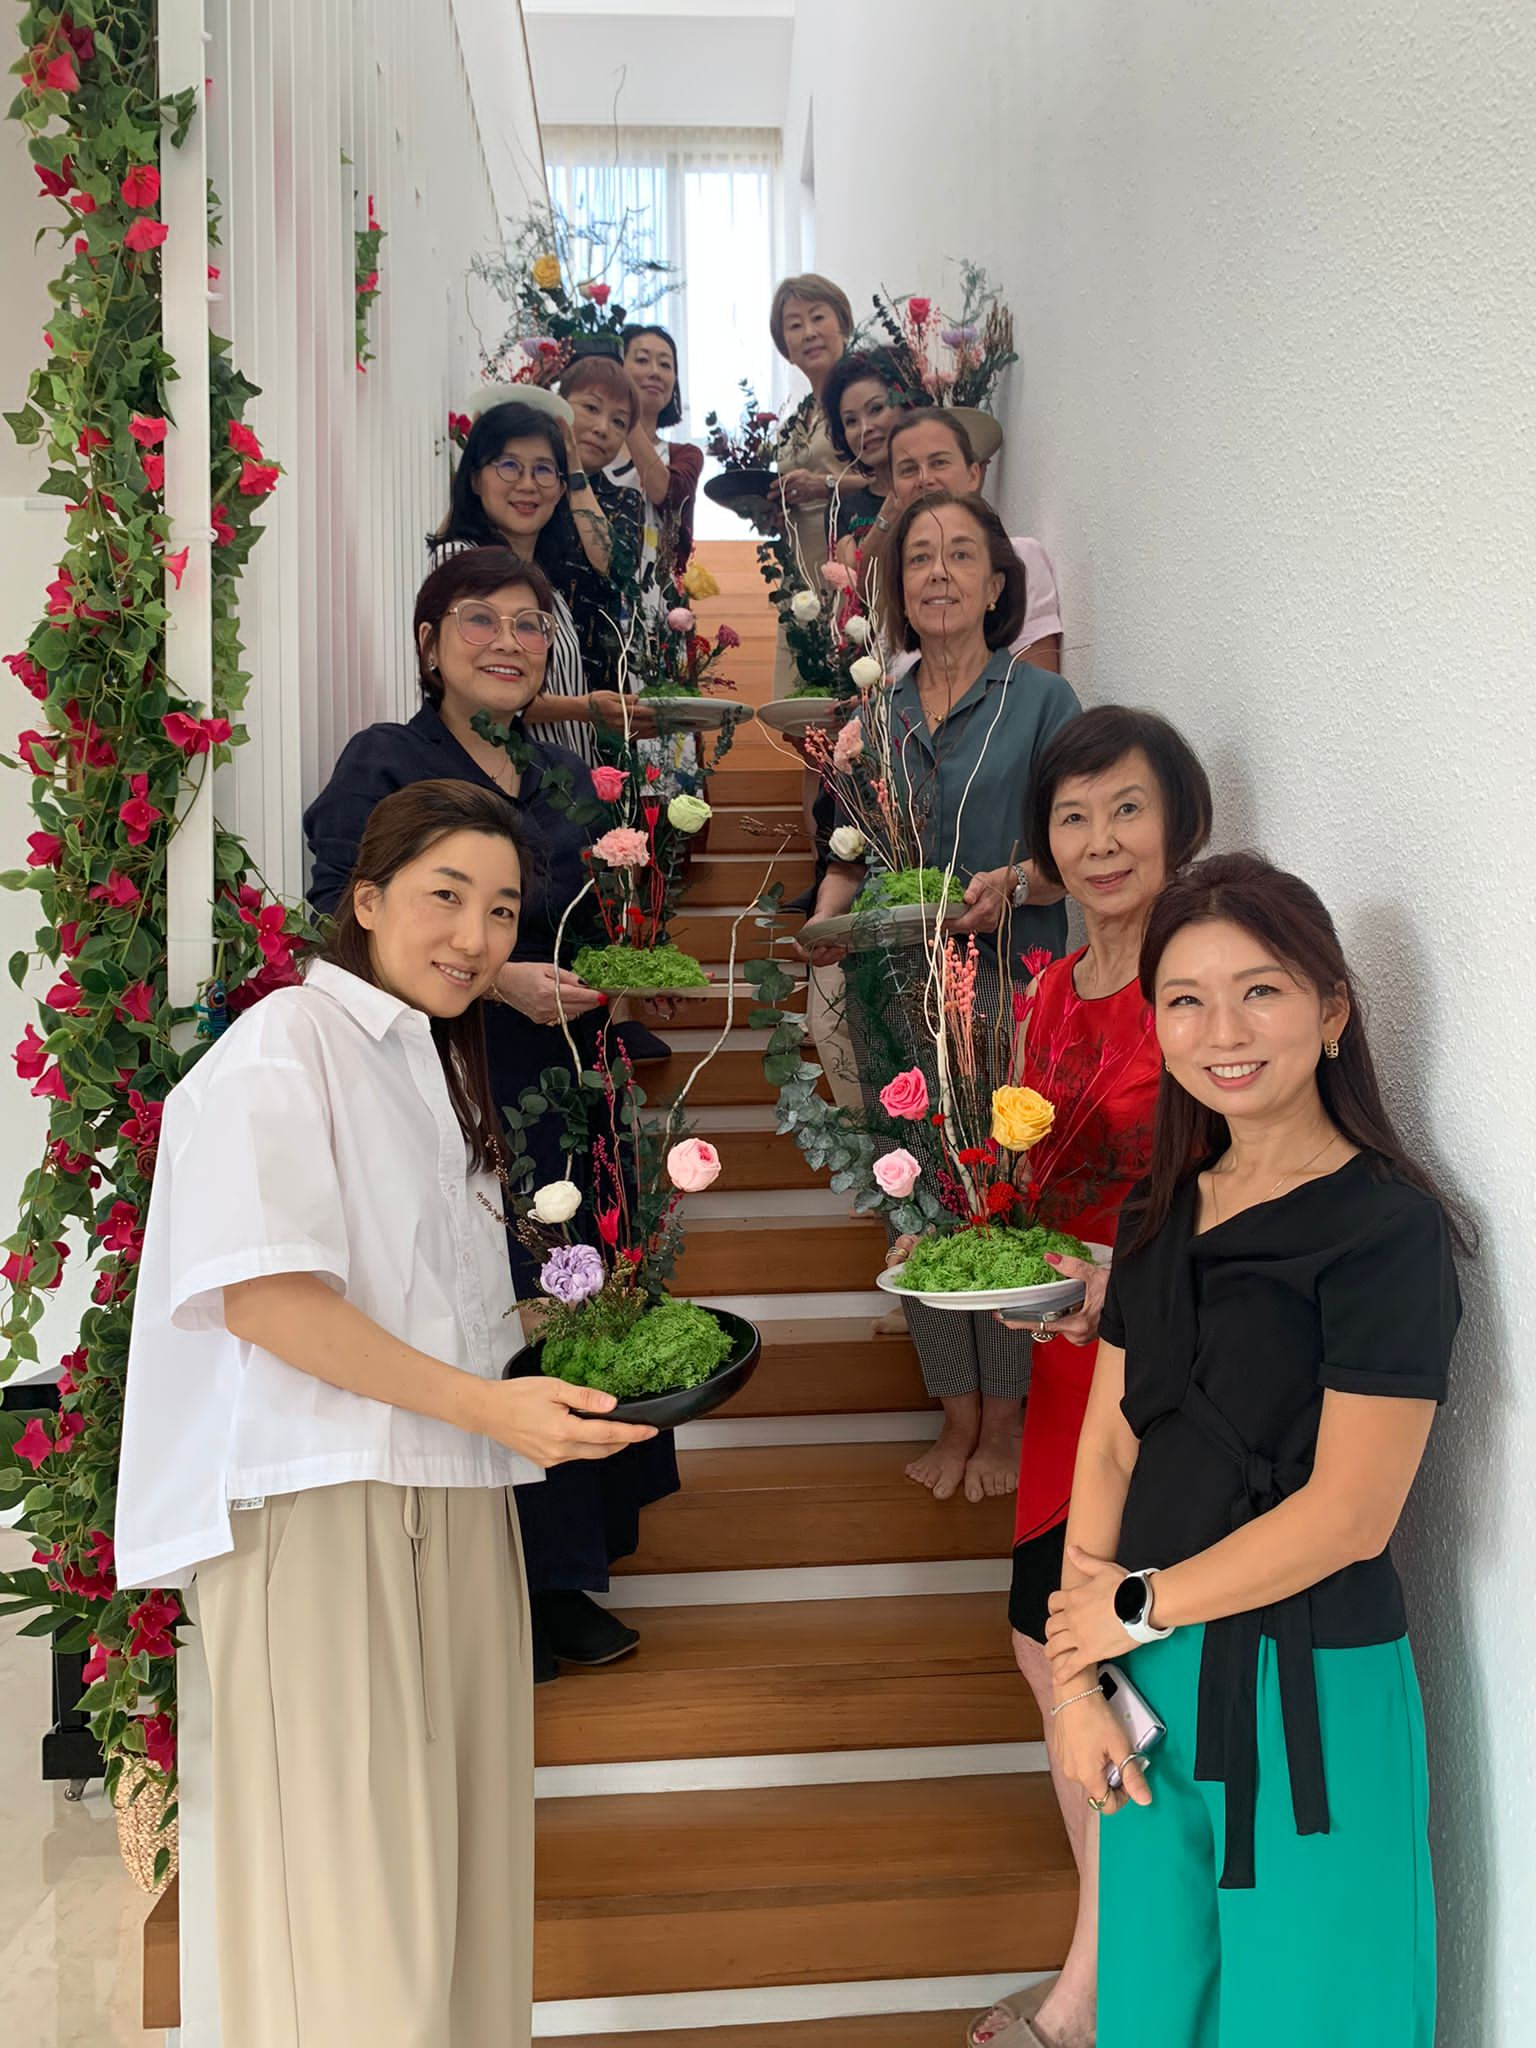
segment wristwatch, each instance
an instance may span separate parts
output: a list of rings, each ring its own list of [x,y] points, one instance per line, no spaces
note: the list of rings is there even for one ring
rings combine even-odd
[[[1012,909],[1018,910],[1027,906],[1029,891],[1029,880],[1022,864],[1015,864],[1013,871],[1015,878],[1010,900]]]
[[[568,470],[567,479],[568,489],[573,492],[579,491],[589,488],[590,480],[587,474],[579,469]]]
[[[1172,1627],[1155,1627],[1148,1618],[1152,1608],[1153,1596],[1150,1580],[1158,1568],[1143,1568],[1122,1578],[1115,1591],[1113,1602],[1116,1616],[1134,1643],[1143,1645],[1166,1639],[1173,1631]]]

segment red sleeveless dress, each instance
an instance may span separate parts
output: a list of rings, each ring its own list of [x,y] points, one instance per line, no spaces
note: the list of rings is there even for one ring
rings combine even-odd
[[[1054,1130],[1036,1155],[1044,1175],[1042,1211],[1045,1220],[1090,1242],[1113,1244],[1121,1203],[1148,1168],[1161,1062],[1151,1011],[1135,980],[1109,996],[1090,1000],[1077,995],[1073,975],[1084,949],[1043,969],[1030,1011],[1020,1081],[1055,1104]],[[1097,1350],[1059,1340],[1034,1345],[1031,1377],[1024,1415],[1014,1543],[1027,1542],[1056,1527],[1066,1517],[1077,1449]]]

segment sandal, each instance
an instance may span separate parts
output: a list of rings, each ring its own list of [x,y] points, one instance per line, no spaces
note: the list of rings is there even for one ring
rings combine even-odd
[[[972,2020],[967,2029],[967,2048],[1046,2048],[1031,2022],[1058,1980],[1057,1975],[1053,1975],[1019,1992],[997,2000]],[[994,2013],[1006,2015],[1005,2024],[984,2039],[975,2032],[981,2021]]]

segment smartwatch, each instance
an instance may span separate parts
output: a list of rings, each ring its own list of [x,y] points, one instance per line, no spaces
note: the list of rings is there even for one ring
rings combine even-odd
[[[575,492],[589,488],[590,481],[588,475],[580,469],[568,470],[567,479],[568,490]]]
[[[1116,1616],[1133,1642],[1140,1646],[1165,1639],[1173,1632],[1172,1627],[1156,1627],[1149,1620],[1153,1597],[1150,1581],[1158,1568],[1144,1568],[1124,1576],[1116,1588],[1113,1601]]]

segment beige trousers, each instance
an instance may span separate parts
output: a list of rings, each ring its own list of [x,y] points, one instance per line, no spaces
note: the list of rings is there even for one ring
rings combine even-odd
[[[532,1711],[527,1602],[512,1496],[504,1489],[416,1489],[363,1482],[277,1497],[232,1515],[235,1551],[198,1568],[194,1603],[211,1686],[213,1855],[222,2048],[522,2048],[530,2041],[532,1984]]]

